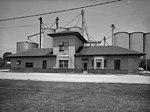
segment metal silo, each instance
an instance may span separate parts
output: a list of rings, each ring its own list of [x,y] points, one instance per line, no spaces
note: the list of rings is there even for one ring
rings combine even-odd
[[[73,26],[75,27],[71,27],[69,30],[71,31],[78,32],[82,35],[83,35],[83,31],[81,27],[79,27]]]
[[[114,36],[114,45],[117,46],[129,49],[129,33],[125,32],[117,32],[119,33],[115,33]]]
[[[144,37],[144,48],[145,46],[144,51],[146,54],[146,58],[149,59],[150,59],[150,32],[148,33],[146,33]]]
[[[131,50],[140,51],[138,52],[143,52],[143,41],[144,33],[142,32],[134,32],[130,34],[130,42],[129,47]]]
[[[17,42],[17,52],[16,50],[17,53],[25,51],[30,50],[34,48],[38,48],[38,44],[37,43],[29,42]]]
[[[67,31],[69,29],[62,27],[60,27],[56,29],[56,33]]]
[[[50,28],[45,28],[44,31],[44,35],[43,39],[42,48],[53,48],[53,38],[47,35],[47,34],[51,34],[55,32],[55,30]]]

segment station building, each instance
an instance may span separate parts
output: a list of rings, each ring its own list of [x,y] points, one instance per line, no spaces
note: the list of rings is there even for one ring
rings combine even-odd
[[[138,69],[139,65],[138,64],[139,58],[145,54],[140,52],[131,50],[117,46],[106,46],[88,45],[88,42],[84,38],[79,32],[71,31],[64,31],[62,32],[47,34],[52,37],[53,37],[53,48],[35,48],[31,50],[20,52],[17,53],[9,56],[8,58],[10,58],[11,62],[11,70],[14,71],[20,71],[41,72],[76,72],[81,73],[85,72],[90,73],[107,73],[135,73]]]

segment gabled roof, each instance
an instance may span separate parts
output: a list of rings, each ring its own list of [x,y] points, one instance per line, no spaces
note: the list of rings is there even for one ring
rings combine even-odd
[[[85,38],[78,32],[71,31],[69,30],[70,31],[57,32],[58,33],[48,34],[48,35],[52,37],[61,36],[75,35],[79,38],[82,42],[87,43],[87,39],[86,41]]]
[[[83,47],[80,51],[75,54],[75,56],[119,56],[123,55],[121,56],[127,55],[131,55],[129,56],[133,55],[137,55],[141,56],[146,54],[139,52],[131,50],[116,46],[93,46],[91,47]]]
[[[45,57],[43,56],[47,57],[56,56],[51,53],[53,53],[53,49],[51,48],[40,48],[42,49],[38,48],[34,48],[34,49],[26,51],[21,52],[14,54],[8,56],[8,58],[19,57]]]

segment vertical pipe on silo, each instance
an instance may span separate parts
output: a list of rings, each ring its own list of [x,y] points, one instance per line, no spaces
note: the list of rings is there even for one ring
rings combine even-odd
[[[132,37],[130,37],[131,35],[129,32],[129,49],[131,49],[131,42],[130,38]]]

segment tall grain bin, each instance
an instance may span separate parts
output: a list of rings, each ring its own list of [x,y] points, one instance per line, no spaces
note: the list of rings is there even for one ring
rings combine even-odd
[[[140,51],[138,52],[143,52],[143,41],[144,33],[142,32],[134,32],[130,34],[130,42],[129,40],[130,44],[129,47],[131,50]]]
[[[146,58],[149,59],[150,59],[150,32],[148,33],[146,33],[144,38],[145,42],[144,41],[145,46],[144,44],[145,49],[144,50],[146,51],[144,51],[146,54]]]
[[[117,32],[119,33],[115,33],[114,36],[114,45],[117,46],[129,49],[129,33],[125,32]]]
[[[53,38],[47,35],[50,34],[51,34],[55,32],[55,30],[50,28],[45,28],[44,30],[44,34],[42,46],[44,48],[53,48]]]
[[[38,48],[38,44],[37,43],[29,42],[17,42],[17,52],[16,50],[17,53],[25,51],[30,50],[34,48]]]
[[[79,27],[73,26],[75,27],[71,27],[69,30],[71,31],[78,32],[82,35],[83,35],[83,31],[81,27]]]
[[[67,31],[69,29],[62,27],[60,27],[56,29],[56,33]]]

